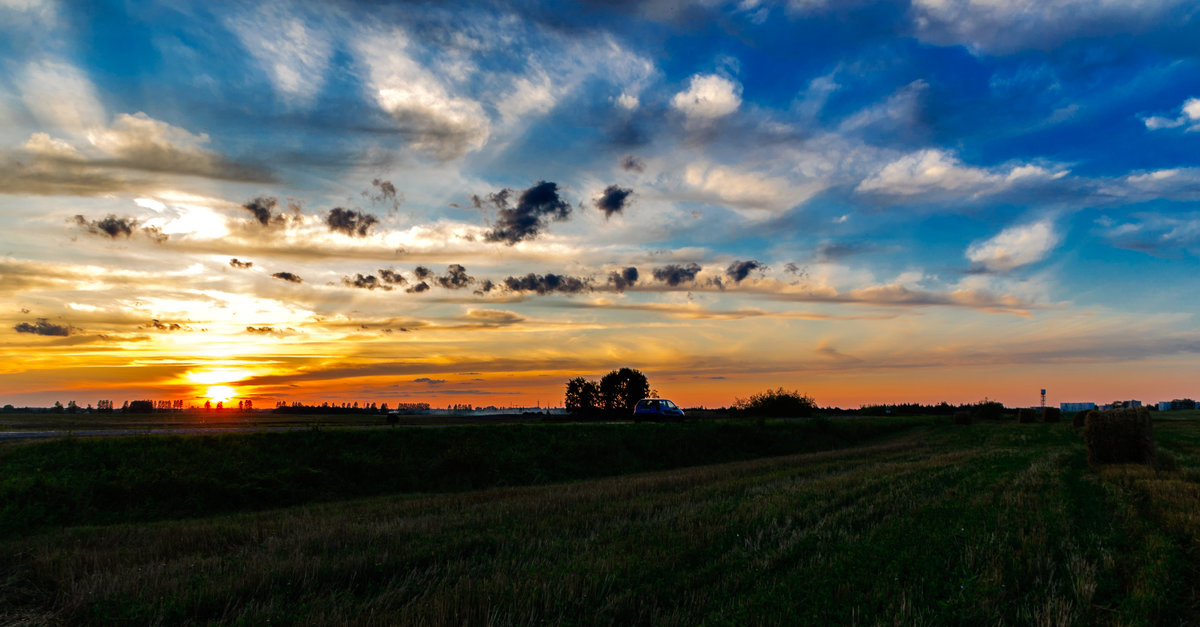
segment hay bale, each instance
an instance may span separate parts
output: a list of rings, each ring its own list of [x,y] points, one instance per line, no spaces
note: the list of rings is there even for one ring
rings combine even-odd
[[[1131,408],[1096,412],[1092,412],[1087,416],[1083,432],[1083,438],[1087,448],[1089,462],[1093,467],[1105,464],[1128,463],[1151,464],[1155,458],[1155,449],[1150,413],[1144,408]]]
[[[1028,408],[1020,408],[1017,413],[1018,423],[1035,423],[1040,421],[1039,411]]]
[[[1085,426],[1087,417],[1096,410],[1086,409],[1075,413],[1073,417],[1073,427],[1081,429]]]
[[[969,425],[973,423],[973,421],[971,413],[967,411],[956,411],[953,415],[953,420],[955,424],[964,425]]]
[[[1059,408],[1051,407],[1045,407],[1043,411],[1042,421],[1048,423],[1056,423],[1061,421],[1061,411]]]

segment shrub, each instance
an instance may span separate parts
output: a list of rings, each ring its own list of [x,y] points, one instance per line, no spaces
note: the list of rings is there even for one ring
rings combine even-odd
[[[955,424],[964,425],[969,425],[973,423],[971,413],[967,411],[956,411],[953,416],[953,420]]]
[[[813,399],[796,391],[788,391],[781,387],[776,390],[768,390],[745,399],[735,398],[735,408],[748,415],[763,417],[806,417],[811,416],[816,404]]]
[[[1091,412],[1087,417],[1083,432],[1083,436],[1087,449],[1089,463],[1094,466],[1117,463],[1134,463],[1149,464],[1153,462],[1155,457],[1155,448],[1150,413],[1144,408]]]
[[[1018,423],[1032,423],[1039,422],[1039,411],[1029,408],[1020,408],[1017,413]]]
[[[1003,417],[1004,407],[1000,402],[984,400],[974,405],[972,409],[975,418],[982,420],[999,420]]]
[[[1096,410],[1090,409],[1075,412],[1073,419],[1073,427],[1081,429],[1085,426],[1086,422],[1088,416]]]
[[[1061,411],[1059,408],[1051,407],[1044,407],[1043,412],[1042,421],[1048,423],[1056,423],[1061,421]]]

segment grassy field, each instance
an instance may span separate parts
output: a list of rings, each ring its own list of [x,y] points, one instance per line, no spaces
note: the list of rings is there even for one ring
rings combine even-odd
[[[1094,472],[1070,423],[949,425],[935,422],[847,448],[551,484],[438,494],[405,494],[183,520],[45,530],[0,542],[0,621],[162,624],[236,623],[249,624],[767,624],[790,623],[893,624],[1182,624],[1199,620],[1200,424],[1186,416],[1154,423],[1164,467],[1116,466]],[[691,426],[651,425],[668,431]]]

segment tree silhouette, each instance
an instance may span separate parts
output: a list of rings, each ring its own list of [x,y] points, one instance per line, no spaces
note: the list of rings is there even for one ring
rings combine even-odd
[[[564,406],[569,414],[588,417],[596,414],[599,410],[601,405],[599,384],[581,377],[576,377],[567,382]]]
[[[616,414],[631,414],[636,403],[649,395],[650,387],[646,376],[636,369],[622,368],[606,375],[601,379],[599,387],[603,407],[606,412]]]

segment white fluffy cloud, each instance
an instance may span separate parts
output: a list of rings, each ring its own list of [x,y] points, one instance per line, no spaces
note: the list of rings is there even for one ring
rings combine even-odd
[[[394,118],[413,147],[419,151],[439,159],[450,160],[480,149],[486,144],[490,135],[490,121],[481,105],[474,100],[451,93],[444,83],[405,51],[410,46],[407,36],[400,30],[365,36],[356,46],[359,59],[368,69],[368,87],[379,106]]]
[[[70,64],[53,60],[34,61],[27,66],[19,83],[21,94],[27,109],[42,126],[71,133],[82,133],[88,129],[105,123],[106,115],[91,81],[81,70]]]
[[[966,251],[966,257],[977,267],[994,272],[1004,272],[1042,260],[1057,245],[1058,239],[1050,220],[1043,220],[1038,222],[1007,228],[992,238],[970,245]]]
[[[728,166],[700,163],[688,164],[685,169],[683,182],[687,188],[683,195],[687,199],[727,206],[733,209],[772,213],[781,212],[804,202],[827,186],[821,181],[811,181],[806,184],[797,183],[786,177]]]
[[[947,192],[978,195],[997,192],[1018,184],[1056,179],[1066,175],[1066,171],[1053,172],[1039,166],[1026,164],[1012,167],[1006,170],[977,168],[965,165],[953,156],[937,149],[926,149],[903,156],[889,163],[861,182],[856,188],[857,192],[901,196],[913,196],[930,193]]]
[[[705,123],[728,115],[736,111],[741,104],[742,86],[738,83],[717,75],[692,75],[687,89],[676,94],[671,101],[672,106],[683,113],[690,123]]]
[[[227,27],[237,35],[242,45],[267,75],[275,89],[287,102],[303,106],[312,102],[324,84],[333,48],[329,34],[311,27],[299,16],[291,14],[278,5],[264,3],[255,11],[233,16],[226,20]]]
[[[1200,98],[1190,98],[1184,102],[1180,109],[1180,115],[1176,117],[1170,117],[1152,116],[1143,118],[1143,122],[1148,130],[1156,130],[1181,127],[1188,124],[1188,131],[1200,131]]]

